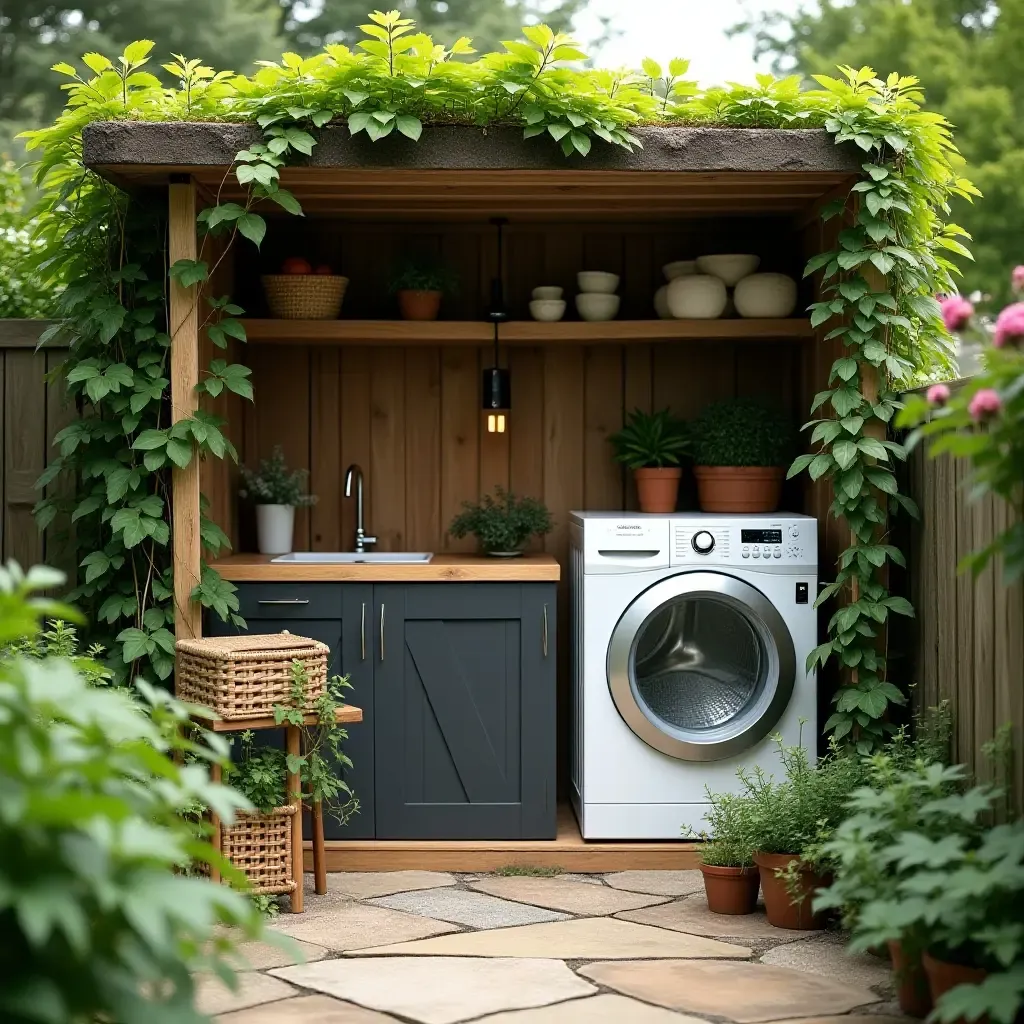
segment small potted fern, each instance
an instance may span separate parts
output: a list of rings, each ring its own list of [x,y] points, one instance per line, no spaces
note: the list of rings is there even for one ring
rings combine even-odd
[[[532,535],[543,536],[552,530],[554,523],[549,511],[541,501],[528,497],[520,498],[498,486],[493,496],[488,494],[479,503],[463,502],[464,511],[454,518],[448,532],[457,539],[471,534],[476,535],[482,552],[493,557],[514,557],[522,555],[524,547]]]
[[[306,470],[289,471],[281,447],[275,447],[270,459],[261,460],[256,471],[242,465],[240,469],[243,484],[239,497],[252,501],[256,509],[258,549],[263,554],[283,554],[292,551],[295,508],[315,504],[316,497],[305,492]]]
[[[641,512],[650,513],[670,513],[675,511],[681,477],[680,458],[687,452],[689,444],[686,425],[666,408],[653,413],[647,413],[639,409],[633,411],[622,429],[608,438],[614,449],[616,460],[633,470]]]

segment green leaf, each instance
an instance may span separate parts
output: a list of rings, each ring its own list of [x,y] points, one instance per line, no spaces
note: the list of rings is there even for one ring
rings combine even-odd
[[[248,213],[237,220],[236,225],[240,233],[259,247],[266,233],[266,224],[263,218],[256,214]]]
[[[834,459],[841,470],[845,470],[849,468],[857,458],[858,452],[858,444],[849,440],[842,440],[837,442],[833,445],[832,454]]]
[[[185,440],[174,438],[167,440],[166,449],[167,456],[178,468],[185,468],[190,463],[193,453],[192,444]]]
[[[399,132],[411,140],[416,141],[420,138],[422,131],[422,123],[419,118],[405,114],[401,114],[397,116],[397,125]]]
[[[208,276],[208,264],[202,260],[179,259],[169,267],[170,276],[183,287],[187,288],[206,280]]]

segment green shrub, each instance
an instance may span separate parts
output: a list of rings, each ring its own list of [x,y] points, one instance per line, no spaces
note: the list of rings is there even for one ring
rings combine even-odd
[[[615,459],[632,469],[649,468],[660,468],[679,465],[681,456],[688,451],[689,440],[685,423],[672,415],[667,408],[649,414],[637,408],[630,414],[622,430],[608,437],[615,450]]]
[[[774,467],[788,465],[796,447],[796,434],[790,418],[780,410],[754,399],[738,398],[711,404],[700,413],[693,425],[694,463],[701,466]]]
[[[541,501],[528,497],[520,498],[498,486],[493,497],[486,494],[480,503],[463,502],[464,511],[454,518],[449,527],[450,534],[457,539],[472,534],[477,537],[481,547],[486,552],[507,552],[520,551],[532,535],[544,536],[553,529],[553,520],[547,508]]]
[[[13,162],[0,157],[0,318],[44,319],[55,315],[53,302],[58,288],[47,284],[32,263],[44,246],[32,240],[33,221],[24,211],[25,200],[21,178]]]

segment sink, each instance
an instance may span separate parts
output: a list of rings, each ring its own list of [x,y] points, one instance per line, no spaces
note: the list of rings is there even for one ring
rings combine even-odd
[[[347,552],[293,552],[272,558],[272,563],[306,564],[427,564],[432,558],[434,553],[414,552],[369,552],[365,553]]]

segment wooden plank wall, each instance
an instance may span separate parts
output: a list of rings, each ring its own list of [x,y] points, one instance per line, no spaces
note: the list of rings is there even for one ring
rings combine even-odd
[[[35,351],[39,335],[48,323],[34,321],[0,320],[0,561],[14,560],[24,567],[45,562],[67,572],[71,581],[75,578],[74,556],[70,546],[70,522],[60,517],[41,535],[31,511],[41,495],[34,485],[53,452],[51,440],[76,414],[66,399],[59,375],[52,386],[47,386],[46,377],[61,365],[65,352],[57,348]],[[56,481],[46,493],[53,494],[68,486],[67,481]]]
[[[953,717],[953,755],[984,780],[993,781],[995,767],[981,750],[1005,722],[1013,724],[1013,778],[1017,810],[1024,808],[1024,593],[1020,584],[1005,586],[998,561],[990,565],[974,580],[969,573],[957,573],[957,565],[965,555],[986,545],[1010,523],[1008,505],[991,497],[971,501],[966,463],[946,455],[931,460],[919,447],[908,460],[908,489],[921,508],[921,519],[913,530],[909,556],[909,596],[916,608],[916,628],[910,639],[916,704],[919,711],[948,700]]]

